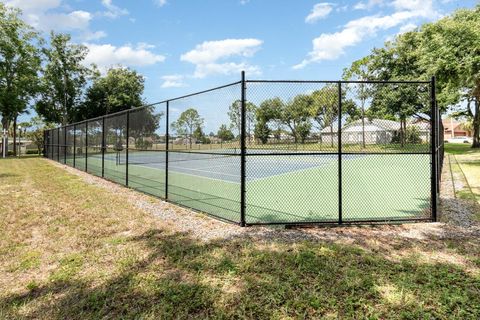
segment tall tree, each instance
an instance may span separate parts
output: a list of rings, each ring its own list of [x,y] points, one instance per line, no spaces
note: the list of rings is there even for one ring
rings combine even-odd
[[[230,129],[228,129],[227,125],[223,124],[222,124],[219,129],[217,133],[218,138],[219,138],[223,141],[230,141],[234,139],[235,138],[234,135]]]
[[[85,101],[81,104],[77,113],[77,121],[88,119],[133,108],[141,107],[144,103],[142,96],[144,89],[144,77],[135,71],[128,68],[120,67],[109,69],[104,76],[96,76],[93,80],[93,84],[87,89]]]
[[[290,103],[284,104],[281,113],[281,119],[284,124],[289,128],[294,139],[294,143],[297,143],[299,139],[303,144],[311,129],[310,116],[310,112],[313,101],[311,95],[305,95],[301,94],[294,97],[294,98]]]
[[[19,18],[20,12],[19,10],[6,7],[4,4],[0,3],[0,116],[3,129],[7,130],[13,121],[14,133],[13,132],[14,145],[14,154],[16,154],[16,146],[15,148],[17,118],[19,114],[26,112],[29,103],[36,93],[38,88],[38,71],[40,67],[40,58],[37,46],[41,40],[36,32]]]
[[[49,122],[59,123],[63,125],[76,120],[76,112],[82,100],[88,78],[93,74],[92,70],[84,65],[84,60],[89,50],[85,46],[71,43],[71,39],[70,35],[64,34],[55,34],[53,31],[50,35],[50,47],[43,49],[46,64],[43,71],[43,76],[41,80],[41,95],[36,105],[37,113],[41,115]]]
[[[236,100],[231,104],[229,108],[228,115],[230,119],[232,127],[238,130],[239,135],[241,131],[241,100]],[[252,103],[246,101],[245,106],[246,133],[249,141],[251,140],[252,125],[254,127],[255,119],[255,110],[258,108]]]
[[[315,91],[311,94],[312,102],[308,106],[310,115],[314,121],[317,125],[317,129],[321,132],[325,128],[330,127],[330,142],[332,149],[334,146],[334,137],[333,130],[335,122],[338,117],[338,87],[335,85],[327,85],[319,90]]]
[[[188,138],[189,142],[190,148],[192,147],[192,137],[194,130],[200,127],[200,129],[203,125],[204,120],[200,116],[197,110],[193,108],[189,108],[181,113],[177,120],[172,123],[172,128],[176,131],[178,135],[182,135]]]
[[[365,109],[367,101],[371,95],[370,85],[361,81],[360,83],[352,85],[353,93],[356,97],[360,104],[360,113],[362,128],[362,146],[365,150],[366,147],[365,126],[366,109]],[[345,69],[343,77],[349,80],[354,80],[363,81],[368,80],[369,75],[367,66],[369,62],[368,57],[364,57],[356,61],[354,61],[349,69]]]
[[[428,72],[437,76],[438,101],[442,108],[449,104],[457,113],[465,116],[472,121],[473,133],[473,148],[480,148],[480,5],[477,5],[473,10],[463,9],[456,11],[452,16],[446,17],[434,23],[428,24],[421,29],[422,43],[419,49],[421,61]]]

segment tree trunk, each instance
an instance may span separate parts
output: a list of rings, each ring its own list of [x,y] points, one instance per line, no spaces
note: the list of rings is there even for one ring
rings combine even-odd
[[[402,149],[405,145],[405,139],[404,124],[403,126],[404,121],[401,117],[400,122],[400,142]]]
[[[333,132],[333,124],[331,124],[330,127],[330,134],[331,140],[330,138],[331,142],[331,148],[334,148]],[[338,130],[337,132],[337,140],[338,138]]]
[[[476,98],[474,102],[475,104],[475,111],[473,119],[473,139],[472,148],[480,148],[480,101]]]

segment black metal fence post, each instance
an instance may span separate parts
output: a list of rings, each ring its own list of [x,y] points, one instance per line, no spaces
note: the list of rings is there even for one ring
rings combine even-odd
[[[68,163],[67,162],[67,129],[66,131],[67,126],[65,126],[64,129],[64,164]]]
[[[85,121],[85,144],[85,172],[87,172],[88,166],[88,121]]]
[[[57,128],[57,158],[57,162],[60,162],[60,128]]]
[[[245,183],[246,173],[246,131],[246,92],[245,71],[241,71],[241,132],[240,136],[241,160],[241,168],[240,172],[241,176],[240,191],[240,205],[241,203],[240,212],[240,225],[245,228],[246,222],[245,214],[246,208],[246,187]]]
[[[338,165],[338,215],[339,219],[338,220],[339,224],[343,224],[343,219],[342,196],[342,134],[341,130],[342,114],[342,83],[338,81],[338,114],[337,131]]]
[[[431,92],[430,96],[431,100],[431,151],[431,188],[431,206],[432,220],[437,222],[437,159],[437,155],[438,151],[437,148],[436,127],[437,117],[435,88],[436,82],[434,75],[431,79]]]
[[[126,113],[126,155],[126,165],[125,173],[126,175],[125,180],[125,184],[128,188],[129,180],[128,182],[129,170],[129,125],[130,115],[130,111],[129,109]]]
[[[104,161],[106,145],[105,140],[105,116],[103,116],[102,119],[102,140],[101,144],[102,160],[102,179],[104,176]]]
[[[168,200],[168,177],[169,157],[169,107],[169,101],[166,101],[166,121],[165,138],[166,142],[165,153],[165,199]]]
[[[75,169],[76,165],[76,124],[74,124],[73,127],[73,166]]]

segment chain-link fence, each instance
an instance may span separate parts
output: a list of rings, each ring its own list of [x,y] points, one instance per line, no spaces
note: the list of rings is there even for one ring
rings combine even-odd
[[[440,116],[435,103],[434,79],[427,81],[282,81],[245,80],[243,73],[241,81],[197,93],[51,130],[45,131],[45,156],[51,159],[129,187],[243,226],[259,224],[364,223],[426,220],[436,220],[437,199],[443,156],[443,130]]]

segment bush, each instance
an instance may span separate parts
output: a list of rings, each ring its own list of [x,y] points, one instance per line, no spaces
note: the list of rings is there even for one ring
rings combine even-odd
[[[135,142],[135,147],[138,149],[147,149],[152,147],[153,145],[153,143],[149,141],[144,139],[145,138],[138,138]]]
[[[420,132],[417,126],[410,126],[406,128],[406,142],[412,144],[417,144],[422,142],[421,138],[420,137]]]

